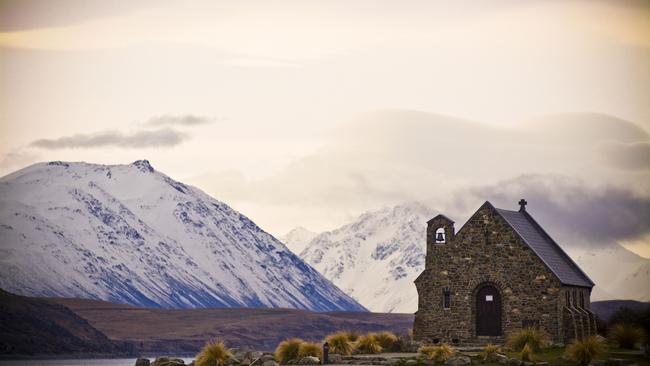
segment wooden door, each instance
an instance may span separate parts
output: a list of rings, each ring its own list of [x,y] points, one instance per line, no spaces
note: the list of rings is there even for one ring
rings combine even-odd
[[[499,336],[502,334],[501,329],[501,299],[500,294],[494,286],[488,285],[480,288],[477,293],[476,298],[476,332],[477,336]]]

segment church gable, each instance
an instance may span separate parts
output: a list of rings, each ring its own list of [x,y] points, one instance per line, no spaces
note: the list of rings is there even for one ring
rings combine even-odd
[[[454,343],[476,342],[477,337],[491,337],[491,341],[497,341],[511,332],[529,326],[538,326],[546,330],[558,341],[575,338],[577,334],[589,334],[593,329],[588,297],[593,284],[525,210],[525,201],[521,200],[520,212],[498,209],[486,201],[456,233],[453,220],[439,214],[428,222],[427,235],[427,252],[425,269],[415,281],[419,296],[414,328],[415,338],[431,342],[442,341]],[[576,305],[575,299],[585,300]]]

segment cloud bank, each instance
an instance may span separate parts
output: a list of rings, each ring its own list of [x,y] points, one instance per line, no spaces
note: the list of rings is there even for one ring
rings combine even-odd
[[[40,139],[32,142],[29,146],[52,150],[74,148],[88,148],[113,147],[133,148],[170,147],[178,145],[189,138],[187,134],[168,128],[148,131],[139,131],[132,134],[127,134],[117,131],[109,131],[92,134],[78,134],[70,136],[66,136],[55,139]]]
[[[168,115],[156,116],[149,119],[144,125],[157,127],[164,126],[194,126],[212,123],[217,119],[209,117],[201,116],[190,115]]]
[[[592,186],[579,179],[555,175],[525,175],[490,185],[458,191],[449,209],[464,213],[462,217],[467,218],[469,210],[475,210],[482,201],[488,200],[498,207],[507,209],[518,210],[517,201],[523,197],[528,201],[527,209],[539,222],[544,227],[553,228],[552,232],[558,235],[557,239],[567,245],[588,246],[606,246],[618,242],[639,239],[650,234],[650,197],[639,194],[629,189],[607,185]]]

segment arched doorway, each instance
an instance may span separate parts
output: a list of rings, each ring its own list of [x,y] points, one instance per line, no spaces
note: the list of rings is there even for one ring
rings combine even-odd
[[[501,297],[497,288],[490,284],[479,285],[476,295],[476,336],[502,336],[501,323],[501,316],[502,312]]]

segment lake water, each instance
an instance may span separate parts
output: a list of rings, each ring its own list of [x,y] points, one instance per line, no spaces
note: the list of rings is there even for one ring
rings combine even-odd
[[[134,366],[137,358],[129,358],[127,359],[70,359],[40,360],[4,360],[0,361],[0,366]],[[185,361],[185,364],[189,364],[194,358],[188,358],[178,357]],[[154,357],[149,359],[153,361]]]

